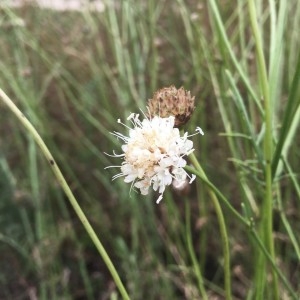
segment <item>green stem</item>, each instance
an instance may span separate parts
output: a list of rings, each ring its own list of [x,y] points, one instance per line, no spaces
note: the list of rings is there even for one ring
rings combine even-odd
[[[282,281],[282,282],[291,295],[292,299],[297,300],[298,298],[290,285],[288,281],[283,274],[276,264],[275,260],[271,256],[258,235],[254,228],[254,224],[253,219],[247,220],[241,215],[235,209],[230,203],[226,197],[208,180],[206,176],[204,178],[203,173],[192,167],[186,165],[185,170],[195,175],[203,181],[219,198],[223,203],[229,210],[241,223],[243,225],[247,228],[252,237],[253,237],[261,252],[269,262],[272,267],[274,271]],[[191,158],[192,162],[194,160],[192,156]]]
[[[215,208],[219,223],[220,230],[223,247],[224,262],[225,288],[226,300],[232,299],[231,286],[231,279],[230,262],[230,258],[229,241],[227,233],[225,221],[223,213],[217,197],[213,190],[209,188],[208,192]],[[202,178],[208,179],[205,173],[194,154],[193,152],[189,157],[196,169],[201,175]]]
[[[208,298],[204,285],[201,269],[197,260],[196,256],[192,242],[191,229],[191,225],[190,206],[189,201],[186,201],[185,204],[186,227],[187,246],[194,267],[194,271],[198,282],[198,287],[201,294],[201,299],[206,300],[208,300]]]
[[[68,198],[72,206],[83,225],[94,244],[99,252],[110,272],[123,298],[123,299],[130,300],[129,296],[114,266],[102,244],[96,234],[85,215],[78,203],[67,183],[59,168],[56,163],[52,155],[37,131],[25,116],[5,93],[0,88],[0,96],[3,101],[16,116],[27,130],[31,134],[43,153],[46,158],[58,181]]]
[[[273,209],[272,186],[272,145],[273,141],[272,136],[272,118],[271,103],[267,71],[264,56],[262,43],[257,22],[256,10],[254,0],[248,0],[248,4],[251,24],[254,36],[256,47],[258,63],[258,67],[260,78],[262,92],[264,101],[265,121],[266,130],[264,140],[265,175],[265,196],[262,225],[264,232],[264,240],[267,248],[273,260],[275,260],[275,253],[273,235]],[[279,299],[279,294],[278,281],[276,273],[273,270],[273,299]]]
[[[265,247],[255,230],[251,229],[250,232],[255,241],[258,245],[260,249],[268,260],[272,267],[274,272],[282,281],[284,285],[288,290],[292,299],[297,300],[299,300],[299,295],[296,294],[291,287],[288,281],[281,271],[277,266],[271,255],[270,255],[268,251]],[[260,298],[256,297],[256,299],[263,299],[265,298]]]
[[[223,203],[235,217],[239,220],[242,225],[246,227],[258,246],[262,253],[269,262],[272,267],[274,271],[282,281],[284,285],[289,292],[292,298],[296,300],[299,298],[295,293],[290,285],[288,281],[282,273],[280,269],[276,264],[261,240],[254,228],[254,222],[251,217],[248,221],[241,215],[235,209],[230,203],[226,197],[220,192],[220,190],[209,181],[206,176],[204,177],[202,172],[200,172],[194,168],[189,166],[184,166],[185,170],[195,175],[203,181],[219,198]],[[191,161],[195,161],[195,164],[199,164],[197,160],[191,155]],[[259,299],[264,299],[262,298],[256,298]]]
[[[194,174],[204,182],[215,194],[216,195],[221,199],[223,203],[228,209],[242,224],[248,228],[249,228],[250,224],[250,222],[245,219],[230,203],[222,193],[218,190],[216,186],[215,186],[210,182],[206,176],[204,177],[202,172],[201,172],[194,168],[189,166],[185,166],[185,170],[189,172]]]

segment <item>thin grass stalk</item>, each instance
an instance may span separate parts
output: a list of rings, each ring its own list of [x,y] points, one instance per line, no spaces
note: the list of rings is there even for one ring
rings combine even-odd
[[[186,34],[190,48],[191,57],[192,63],[194,70],[200,70],[197,72],[195,72],[196,79],[200,82],[201,80],[201,71],[200,73],[201,68],[201,64],[200,59],[199,52],[196,46],[196,42],[195,37],[192,26],[193,25],[191,21],[190,14],[185,3],[181,0],[177,0],[177,1],[180,6],[180,11],[185,29]]]
[[[218,218],[222,243],[224,259],[224,275],[225,295],[227,300],[228,300],[232,299],[231,284],[231,276],[230,257],[229,242],[226,225],[223,213],[220,204],[216,195],[212,189],[209,189],[208,192],[211,199],[215,208],[216,213]],[[209,179],[207,177],[196,157],[193,152],[190,156],[190,159],[194,166],[202,176],[204,178],[207,180]]]
[[[263,207],[263,216],[262,225],[264,229],[264,240],[268,250],[273,260],[275,260],[275,252],[273,236],[273,208],[272,185],[272,156],[273,152],[272,147],[273,142],[272,129],[272,110],[269,87],[268,77],[259,28],[257,22],[256,8],[253,0],[248,0],[248,5],[250,17],[250,20],[254,37],[256,46],[259,77],[262,91],[264,107],[264,118],[266,130],[265,129],[264,144],[265,174],[265,197]],[[277,275],[273,270],[273,295],[274,299],[279,299],[279,289]],[[262,269],[261,272],[265,272]]]
[[[256,242],[263,253],[265,257],[266,257],[273,268],[273,269],[282,281],[284,285],[288,290],[289,291],[292,298],[292,299],[296,300],[300,300],[299,299],[298,295],[294,292],[285,276],[284,276],[280,270],[276,265],[276,263],[271,256],[268,251],[265,247],[263,243],[259,237],[256,231],[252,229],[250,232],[255,241]],[[260,299],[260,298],[256,298],[256,299]],[[262,298],[262,299],[266,299],[264,298]]]
[[[213,13],[217,27],[220,33],[220,37],[225,45],[231,59],[242,80],[247,88],[251,96],[255,102],[261,114],[262,116],[263,114],[263,109],[258,97],[252,87],[245,73],[237,59],[232,46],[231,45],[226,33],[223,22],[220,15],[218,7],[215,1],[216,0],[210,0],[209,3]]]
[[[251,139],[252,146],[258,159],[260,165],[264,164],[263,163],[263,155],[261,150],[258,146],[257,142],[256,141],[255,133],[250,119],[244,102],[234,81],[233,77],[229,71],[230,70],[225,70],[225,74],[228,80],[231,87],[233,93],[235,97],[234,98],[235,102],[240,114],[242,115],[242,119],[246,127],[247,133],[251,138],[250,141]]]
[[[40,193],[39,180],[37,162],[37,152],[35,142],[30,135],[29,140],[28,150],[29,156],[29,169],[30,179],[31,191],[33,196],[35,208],[34,213],[35,211],[34,217],[35,221],[34,234],[39,244],[43,240],[44,236],[44,225],[42,213],[42,209]],[[44,280],[39,286],[39,297],[42,299],[46,299],[47,295],[46,283]],[[39,271],[42,276],[45,276],[45,269],[42,262],[38,260]]]
[[[297,295],[293,290],[289,282],[278,267],[261,240],[254,227],[254,222],[252,218],[248,220],[244,217],[237,211],[235,209],[230,203],[228,199],[224,196],[220,190],[208,180],[206,176],[203,176],[203,173],[194,168],[195,167],[187,166],[186,165],[185,170],[195,175],[205,183],[215,194],[222,202],[227,208],[240,222],[244,226],[245,226],[248,231],[253,238],[256,244],[260,250],[264,255],[269,262],[273,269],[281,280],[283,284],[289,292],[293,300],[299,300]],[[263,299],[265,298],[260,298],[256,297],[256,299]]]
[[[283,55],[283,51],[285,47],[285,43],[287,39],[284,37],[286,24],[287,14],[287,1],[280,1],[278,9],[278,18],[276,12],[276,4],[274,0],[269,0],[270,13],[271,35],[270,45],[269,74],[270,100],[273,105],[273,112],[275,117],[281,103],[281,98],[280,97],[282,93],[283,83],[282,77],[284,76],[283,68],[286,58],[287,57]],[[275,124],[277,120],[274,117],[273,121]]]
[[[43,234],[44,225],[42,219],[42,210],[41,203],[40,198],[41,200],[40,194],[39,177],[37,163],[37,155],[36,146],[33,139],[29,136],[29,144],[28,148],[29,158],[28,157],[29,165],[30,179],[31,189],[34,201],[35,209],[35,224],[36,224],[35,228],[35,232],[37,239],[39,242],[43,239],[44,233]]]
[[[177,205],[175,203],[171,193],[167,192],[166,192],[164,197],[166,201],[168,216],[170,218],[169,222],[168,227],[172,228],[172,230],[171,229],[166,232],[164,237],[163,235],[163,239],[167,237],[168,241],[165,243],[166,247],[170,247],[170,245],[176,247],[176,250],[180,255],[175,259],[178,265],[186,265],[186,264],[181,254],[183,254],[185,253],[186,245],[186,243],[183,243],[183,238],[186,238],[186,231],[184,227],[180,227],[175,220],[180,220],[181,218],[180,212]],[[174,252],[170,251],[174,257],[175,258]],[[178,259],[179,256],[180,256],[180,259]],[[174,227],[175,229],[174,231],[173,229]],[[167,236],[168,233],[168,238]]]
[[[200,270],[203,274],[204,273],[205,267],[207,260],[207,251],[208,231],[206,227],[207,226],[204,226],[201,231],[199,244],[199,252],[201,253],[200,262]],[[197,197],[199,210],[199,214],[200,218],[202,218],[206,219],[208,215],[208,206],[206,201],[202,201],[202,199],[204,199],[206,194],[204,193],[206,192],[202,187],[202,183],[198,180],[196,184],[197,193]]]
[[[292,12],[294,19],[288,21],[288,32],[290,35],[289,39],[290,43],[290,48],[287,55],[288,57],[288,68],[289,72],[288,73],[292,70],[294,70],[294,66],[296,65],[296,61],[297,55],[299,52],[299,44],[300,40],[299,37],[300,15],[300,2],[298,1],[289,1],[289,7],[288,9]],[[289,79],[289,75],[287,78]]]
[[[233,144],[232,139],[233,134],[231,130],[231,120],[226,111],[225,105],[222,99],[220,94],[222,89],[219,84],[216,74],[216,71],[213,66],[213,63],[209,63],[208,67],[214,89],[220,112],[223,123],[225,128],[226,134],[228,137],[230,148],[233,154],[233,157],[237,157],[237,152]],[[252,131],[252,127],[248,118],[246,109],[243,102],[241,100],[237,99],[236,102],[238,106],[244,106],[240,108],[243,112],[245,123],[248,123],[247,127],[249,135],[255,140]],[[200,38],[200,41],[203,53],[207,61],[211,62],[211,58],[208,51],[208,45],[204,39]],[[227,202],[226,205],[237,218],[243,223],[247,226],[247,221],[231,206],[229,202]],[[250,199],[249,202],[250,208],[251,206],[256,215],[258,210],[254,199]],[[240,182],[246,194],[247,185],[245,180],[241,179]],[[253,147],[257,149],[257,156],[262,157],[261,151],[259,151],[258,147]],[[225,70],[225,75],[230,75],[229,70]],[[234,84],[232,85],[235,87],[234,91],[238,91]],[[256,146],[256,141],[251,142]],[[237,98],[239,95],[237,92]],[[263,158],[261,158],[261,164]]]
[[[18,118],[21,123],[32,136],[40,148],[43,154],[46,158],[59,183],[64,191],[72,206],[83,225],[109,270],[124,300],[128,300],[130,299],[128,294],[109,256],[96,234],[78,203],[61,172],[49,150],[40,136],[36,130],[33,126],[25,116],[5,93],[1,88],[0,90],[0,96],[3,101],[8,107],[14,115]]]
[[[283,159],[284,165],[285,167],[293,184],[295,190],[298,197],[298,202],[300,199],[300,183],[297,179],[297,176],[293,171],[288,161],[284,160]],[[300,118],[300,112],[299,114],[299,120]]]
[[[282,125],[279,136],[272,162],[272,177],[275,177],[279,162],[282,157],[282,153],[286,142],[288,133],[297,114],[297,110],[299,109],[300,105],[300,52],[299,50],[298,59],[296,65],[296,69],[294,75],[289,92],[289,94],[283,118]],[[299,125],[299,120],[298,123]]]
[[[297,257],[298,261],[300,261],[300,249],[299,244],[288,219],[286,215],[284,207],[282,202],[281,195],[278,198],[278,207],[282,223],[289,237],[294,249],[295,253],[295,254]],[[280,194],[280,190],[278,187],[277,191],[278,189],[277,193]]]
[[[245,35],[244,30],[245,32],[246,24],[246,17],[245,4],[243,0],[238,0],[237,6],[238,14],[238,25],[239,35],[238,33],[239,39],[239,44],[241,51],[242,55],[243,53],[243,58],[242,62],[246,75],[248,72],[247,55],[248,53]]]
[[[190,209],[191,211],[190,205],[188,201],[186,201],[185,204],[186,227],[187,247],[194,267],[194,271],[196,276],[200,293],[203,300],[208,300],[208,297],[205,288],[203,278],[201,271],[201,267],[200,267],[198,262],[196,256],[192,242],[191,231],[191,216]]]

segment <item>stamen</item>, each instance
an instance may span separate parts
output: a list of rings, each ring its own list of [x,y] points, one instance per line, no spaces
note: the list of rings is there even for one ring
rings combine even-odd
[[[108,166],[103,169],[116,168],[121,168],[121,166]]]
[[[186,132],[181,136],[179,129],[174,127],[176,122],[173,116],[163,118],[159,116],[149,114],[149,117],[142,111],[143,120],[139,119],[140,114],[131,113],[127,120],[133,124],[128,126],[118,119],[118,123],[129,129],[129,134],[126,136],[116,131],[110,133],[124,142],[121,148],[123,153],[119,154],[113,150],[112,154],[103,153],[111,157],[123,158],[120,166],[109,166],[104,169],[115,168],[120,168],[121,172],[113,176],[112,181],[123,176],[125,182],[130,183],[130,195],[132,190],[138,191],[143,195],[147,195],[151,187],[160,194],[156,201],[157,205],[163,198],[165,188],[175,182],[177,187],[182,187],[189,182],[191,184],[197,177],[193,174],[188,174],[184,169],[187,163],[185,157],[194,152],[193,143],[188,137],[198,134],[204,135],[202,129],[197,127],[194,134],[190,135]]]
[[[123,154],[116,154],[114,150],[113,151],[113,155],[109,154],[105,152],[103,152],[104,154],[110,157],[124,157],[125,156],[124,152]]]
[[[113,181],[118,178],[122,177],[125,175],[123,173],[119,173],[117,174],[112,177],[112,181]]]
[[[190,185],[196,178],[196,175],[194,174],[192,174],[190,178],[191,178],[189,182]]]
[[[198,128],[197,126],[195,131],[202,135],[204,135],[204,133],[202,129],[198,126]]]
[[[134,118],[135,117],[135,113],[131,113],[127,119],[128,120],[130,120]]]
[[[160,204],[158,203],[162,200],[163,196],[162,194],[161,194],[156,201],[156,204]]]

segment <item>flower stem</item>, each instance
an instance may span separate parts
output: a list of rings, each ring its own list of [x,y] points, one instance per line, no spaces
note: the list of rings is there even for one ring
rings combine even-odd
[[[130,300],[129,296],[114,266],[102,244],[96,234],[85,215],[78,203],[61,172],[48,148],[36,130],[33,126],[25,116],[12,101],[4,92],[0,87],[0,96],[3,101],[16,116],[29,133],[32,134],[35,141],[39,146],[43,154],[46,158],[58,181],[60,185],[64,191],[72,206],[83,225],[86,230],[92,241],[96,247],[109,270],[123,298],[123,299]]]
[[[201,294],[201,299],[205,300],[209,300],[205,289],[203,278],[199,264],[197,261],[196,255],[192,244],[191,227],[191,210],[190,205],[188,201],[186,201],[185,204],[185,209],[186,225],[186,229],[187,245],[194,268],[194,270],[198,283],[198,287]]]
[[[232,299],[231,286],[231,282],[230,259],[229,240],[228,238],[226,226],[224,216],[220,205],[217,197],[213,190],[210,188],[208,191],[212,201],[215,208],[219,223],[220,230],[223,247],[224,261],[225,290],[226,298],[227,300]],[[207,180],[208,182],[208,179],[205,173],[194,154],[193,152],[189,157],[191,161],[196,169],[201,175],[201,177]]]
[[[271,102],[270,95],[268,78],[264,56],[262,43],[257,22],[256,10],[254,0],[248,0],[249,14],[253,33],[255,41],[258,63],[258,67],[264,103],[265,126],[266,128],[264,140],[265,175],[265,196],[263,210],[263,218],[262,223],[264,240],[266,247],[270,254],[273,260],[275,260],[275,251],[273,237],[273,209],[272,186],[272,142],[273,144],[272,135],[272,121]],[[279,292],[277,276],[273,269],[272,276],[273,274],[273,299],[279,299]],[[261,270],[262,274],[265,271]]]
[[[253,238],[262,253],[269,262],[275,272],[281,280],[284,285],[289,292],[293,300],[298,300],[297,296],[293,290],[289,282],[283,274],[278,266],[269,253],[261,239],[257,233],[254,227],[254,220],[251,218],[248,220],[243,217],[230,203],[228,199],[217,189],[217,187],[212,184],[203,173],[194,168],[189,166],[185,166],[185,170],[196,175],[199,178],[208,186],[230,211],[239,221],[243,226],[245,226],[248,231]],[[262,297],[258,299],[263,299]]]

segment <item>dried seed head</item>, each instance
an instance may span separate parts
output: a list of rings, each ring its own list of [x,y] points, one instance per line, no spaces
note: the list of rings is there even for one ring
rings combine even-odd
[[[148,109],[151,119],[155,116],[159,116],[162,118],[166,118],[170,116],[175,116],[175,127],[179,127],[187,123],[191,116],[195,108],[194,101],[195,97],[191,97],[190,92],[185,90],[181,87],[180,89],[176,89],[173,85],[159,90],[153,95],[153,98],[148,101]]]

